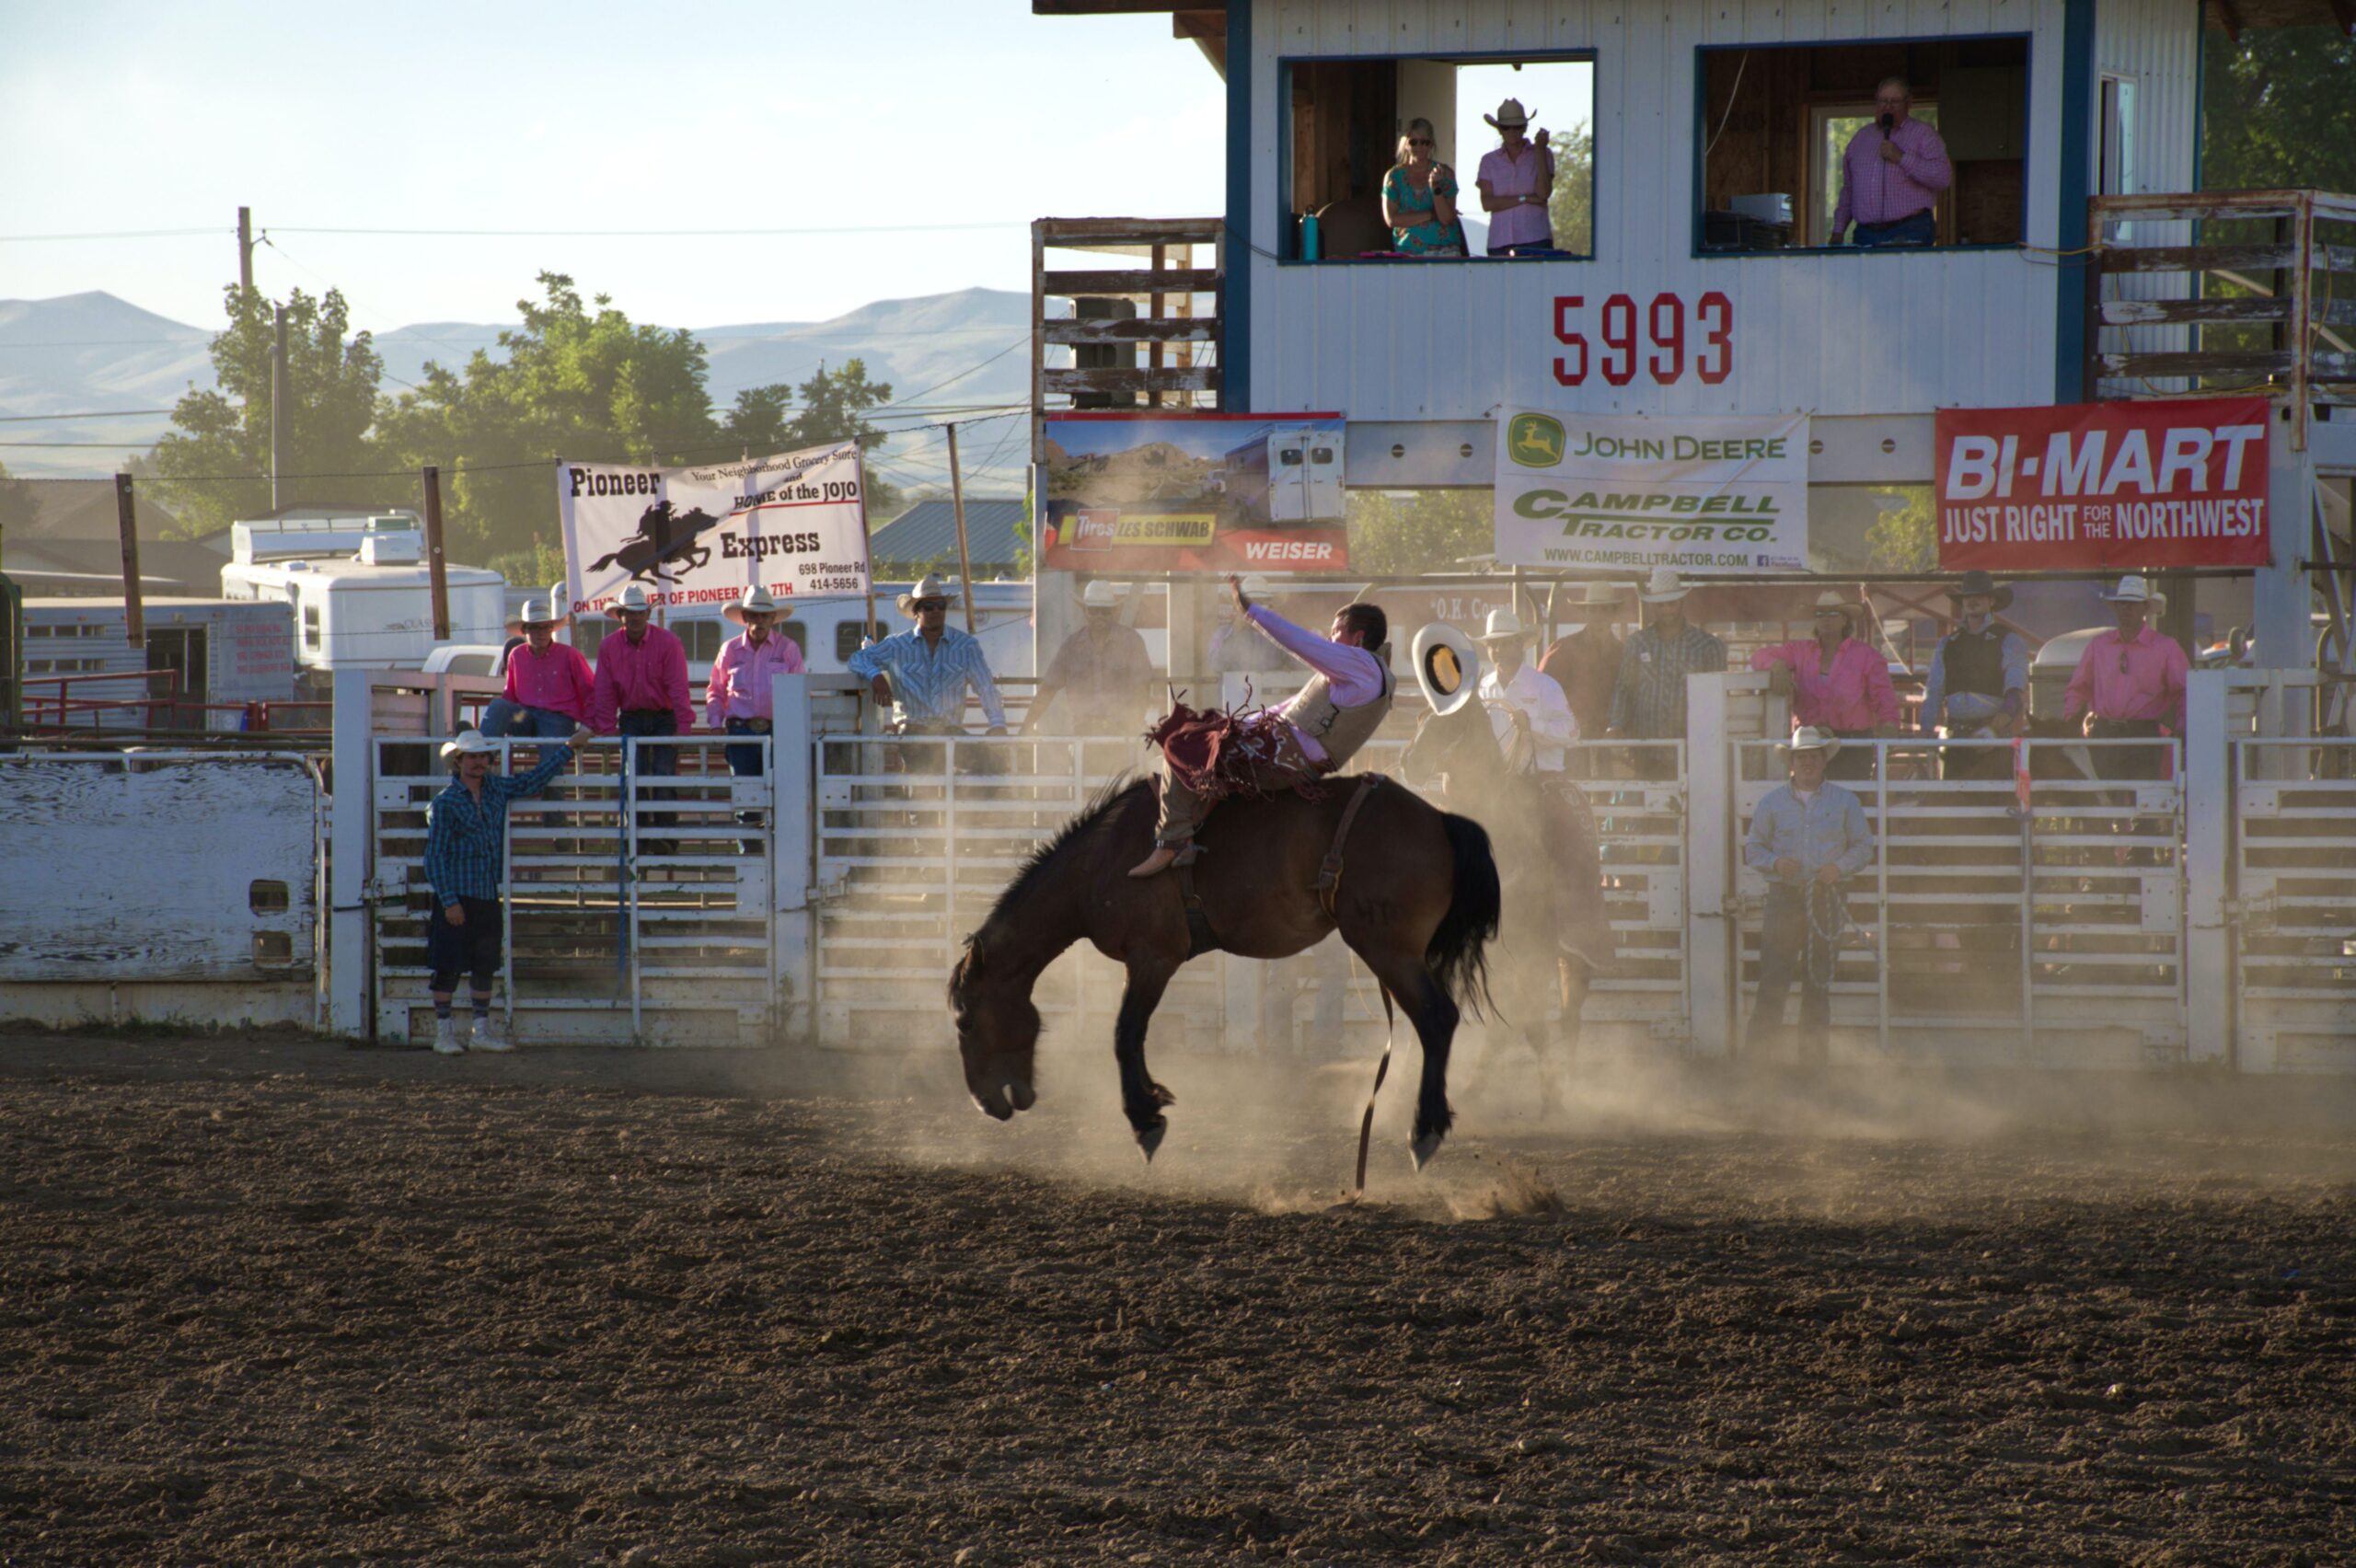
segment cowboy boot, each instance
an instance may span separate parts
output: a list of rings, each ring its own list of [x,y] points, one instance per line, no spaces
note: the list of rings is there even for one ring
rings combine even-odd
[[[1181,847],[1157,845],[1149,856],[1127,872],[1128,877],[1140,879],[1154,876],[1166,870],[1178,860]]]
[[[433,1049],[437,1055],[463,1055],[464,1048],[456,1037],[454,1019],[447,1017],[437,1018]]]

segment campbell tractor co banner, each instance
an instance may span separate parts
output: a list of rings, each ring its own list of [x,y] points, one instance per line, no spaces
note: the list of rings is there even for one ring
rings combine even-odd
[[[1507,564],[1640,571],[1665,566],[1695,576],[1806,568],[1807,561],[1807,416],[1657,418],[1500,410],[1495,493],[1496,559]]]
[[[1934,420],[1939,567],[1948,571],[2118,570],[2262,565],[2268,560],[2269,403],[2261,398],[1991,409],[1939,409]]]
[[[863,595],[871,582],[860,449],[855,441],[748,461],[673,469],[559,462],[558,498],[572,608],[576,614],[602,610],[632,581],[643,585],[653,605],[676,607],[733,602],[747,586],[762,585],[779,598]]]
[[[1039,559],[1047,569],[1074,571],[1208,571],[1263,574],[1339,571],[1348,564],[1344,421],[1335,415],[1079,413],[1048,417],[1045,422],[1045,490]]]

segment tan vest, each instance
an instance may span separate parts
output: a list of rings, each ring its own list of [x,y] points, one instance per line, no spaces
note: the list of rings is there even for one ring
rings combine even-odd
[[[1282,716],[1305,736],[1314,739],[1327,755],[1327,770],[1337,770],[1372,738],[1390,711],[1395,696],[1395,680],[1384,658],[1381,692],[1377,698],[1355,707],[1344,708],[1334,702],[1328,679],[1322,674],[1314,675],[1281,709]]]

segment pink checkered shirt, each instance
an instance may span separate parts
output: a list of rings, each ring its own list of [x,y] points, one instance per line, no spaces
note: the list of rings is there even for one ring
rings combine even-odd
[[[1890,138],[1904,156],[1895,165],[1881,157],[1882,134],[1877,123],[1866,125],[1854,136],[1842,157],[1842,186],[1832,220],[1831,236],[1837,239],[1844,234],[1852,218],[1862,224],[1885,224],[1932,209],[1938,193],[1950,188],[1953,171],[1939,134],[1923,121],[1910,118],[1898,126]]]

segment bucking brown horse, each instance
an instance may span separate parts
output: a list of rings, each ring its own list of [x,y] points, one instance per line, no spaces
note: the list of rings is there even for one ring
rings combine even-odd
[[[1179,871],[1137,880],[1125,874],[1151,847],[1157,800],[1150,781],[1115,781],[1030,857],[972,939],[947,986],[968,1088],[980,1110],[1001,1121],[1036,1102],[1035,1047],[1042,1021],[1030,997],[1039,974],[1071,945],[1085,939],[1127,971],[1114,1037],[1125,1113],[1148,1160],[1164,1139],[1172,1095],[1149,1076],[1144,1050],[1149,1021],[1172,976],[1191,956],[1213,949],[1253,959],[1296,955],[1336,930],[1416,1031],[1424,1057],[1411,1149],[1418,1169],[1434,1155],[1453,1121],[1445,1089],[1449,1049],[1461,1011],[1478,1012],[1485,997],[1485,946],[1499,928],[1500,884],[1485,831],[1469,818],[1442,813],[1397,783],[1378,779],[1364,796],[1339,847],[1344,865],[1329,903],[1316,885],[1361,779],[1352,775],[1322,779],[1311,790],[1223,801],[1200,826],[1191,884],[1200,905],[1191,920]]]

